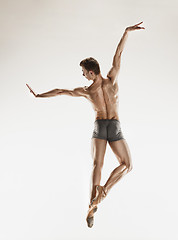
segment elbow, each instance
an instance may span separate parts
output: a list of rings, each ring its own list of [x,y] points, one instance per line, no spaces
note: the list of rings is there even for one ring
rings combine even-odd
[[[120,67],[121,63],[121,52],[118,57],[118,55],[117,55],[114,57],[113,62],[113,67],[118,68]]]

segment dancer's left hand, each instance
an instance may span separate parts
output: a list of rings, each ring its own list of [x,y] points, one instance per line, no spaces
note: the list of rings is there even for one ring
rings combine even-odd
[[[32,92],[35,97],[38,97],[39,94],[36,94],[28,84],[26,84],[27,86],[30,90],[30,92]]]

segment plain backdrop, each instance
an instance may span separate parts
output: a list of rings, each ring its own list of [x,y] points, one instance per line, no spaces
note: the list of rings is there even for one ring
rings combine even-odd
[[[178,214],[177,204],[178,200],[177,185],[178,177],[177,173],[178,161],[177,146],[178,124],[178,90],[177,68],[178,58],[178,30],[177,26],[178,16],[178,0],[142,0],[92,0],[88,1],[76,0],[0,0],[0,104],[1,108],[0,129],[0,240],[88,240],[105,239],[118,240],[178,240],[178,234],[176,230]],[[79,65],[80,61],[87,57],[94,57],[100,63],[101,73],[104,78],[110,69],[115,51],[126,27],[142,22],[145,30],[130,31],[122,56],[121,69],[118,77],[119,91],[119,107],[118,112],[124,136],[130,148],[133,164],[133,170],[116,184],[111,190],[107,197],[98,207],[93,228],[88,228],[85,218],[87,214],[90,194],[90,185],[93,161],[91,154],[91,137],[94,126],[95,114],[90,103],[83,97],[60,96],[48,98],[35,98],[27,87],[26,82],[37,93],[43,93],[55,88],[72,89],[76,87],[88,86],[93,83],[82,76],[82,70]],[[108,143],[102,173],[101,186],[105,183],[111,172],[119,164]]]

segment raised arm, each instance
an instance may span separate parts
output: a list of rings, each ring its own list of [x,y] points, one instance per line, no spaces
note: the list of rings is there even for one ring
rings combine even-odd
[[[140,22],[140,23],[126,28],[122,37],[117,47],[115,54],[113,58],[112,66],[108,74],[107,73],[107,77],[111,80],[113,84],[116,82],[116,79],[120,69],[121,61],[121,55],[123,50],[125,46],[126,41],[128,37],[128,32],[131,31],[141,29],[146,29],[143,27],[141,27],[137,26],[144,22]]]
[[[115,54],[113,58],[113,62],[112,65],[116,67],[119,67],[120,66],[120,62],[121,54],[125,46],[126,41],[128,37],[128,31],[129,30],[125,29],[124,33],[117,47]]]
[[[120,69],[121,59],[121,55],[125,45],[125,43],[128,37],[128,32],[126,29],[117,47],[115,54],[113,58],[112,66],[110,70],[107,75],[107,76],[111,81],[114,84],[116,81],[116,79]]]
[[[63,89],[54,89],[50,91],[43,93],[39,94],[35,94],[35,92],[27,85],[29,84],[26,84],[27,86],[34,95],[36,97],[51,97],[59,95],[65,95],[77,97],[84,96],[82,97],[87,97],[88,93],[88,90],[86,86],[84,87],[74,88],[73,90]]]

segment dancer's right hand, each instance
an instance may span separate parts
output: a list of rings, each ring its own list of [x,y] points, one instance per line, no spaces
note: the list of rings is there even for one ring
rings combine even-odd
[[[137,24],[126,28],[127,33],[129,31],[130,31],[142,29],[146,29],[144,27],[140,27],[137,25],[141,25],[139,24],[143,23],[143,21]]]

